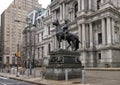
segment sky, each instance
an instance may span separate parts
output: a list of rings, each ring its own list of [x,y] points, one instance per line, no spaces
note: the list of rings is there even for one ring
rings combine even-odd
[[[11,4],[13,0],[0,0],[0,16],[2,12],[6,9],[7,9],[7,8],[10,4],[10,2]],[[42,7],[45,8],[50,4],[51,0],[39,0],[39,3],[42,4]]]

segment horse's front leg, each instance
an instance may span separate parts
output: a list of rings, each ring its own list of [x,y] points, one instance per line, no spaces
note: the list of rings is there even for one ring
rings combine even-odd
[[[68,44],[69,44],[66,49],[68,49],[71,45],[71,44],[68,40]]]
[[[61,43],[60,42],[62,41],[59,41],[59,43],[58,47],[61,48]]]
[[[57,37],[57,47],[60,48],[60,39],[58,35],[56,35]]]
[[[59,38],[58,43],[58,47],[61,48],[61,40]]]

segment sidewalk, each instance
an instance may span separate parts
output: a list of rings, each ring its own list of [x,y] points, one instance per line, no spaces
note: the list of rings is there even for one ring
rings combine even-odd
[[[72,79],[67,81],[63,80],[62,81],[50,80],[43,79],[39,77],[35,77],[35,78],[32,76],[26,76],[22,75],[24,76],[20,75],[20,77],[15,77],[17,76],[9,73],[0,73],[0,76],[5,77],[12,79],[23,81],[35,84],[36,85],[91,85],[89,84],[82,84],[80,83],[81,81],[80,77],[79,79]]]
[[[120,68],[85,68],[85,70],[92,71],[120,71]]]
[[[92,85],[90,84],[81,84],[81,79],[80,78],[74,79],[69,79],[68,81],[62,80],[61,81],[53,80],[43,79],[40,77],[35,77],[32,75],[33,76],[24,75],[20,75],[20,77],[16,77],[16,75],[15,74],[5,73],[0,73],[0,76],[5,77],[12,79],[23,81],[35,84],[36,85]],[[97,74],[100,70],[102,73],[102,71],[106,72],[107,71],[113,72],[120,71],[120,68],[85,68],[86,71],[93,72],[97,71]],[[87,82],[91,83],[88,81],[87,81]]]

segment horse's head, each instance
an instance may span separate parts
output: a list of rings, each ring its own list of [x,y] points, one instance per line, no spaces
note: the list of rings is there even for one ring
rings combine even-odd
[[[58,19],[54,21],[53,24],[53,25],[58,26],[59,24],[59,23]]]

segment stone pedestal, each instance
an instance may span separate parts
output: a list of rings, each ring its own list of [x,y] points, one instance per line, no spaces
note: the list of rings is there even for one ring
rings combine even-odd
[[[64,80],[65,78],[66,70],[68,73],[68,79],[78,78],[81,77],[81,73],[82,69],[81,61],[79,61],[79,56],[80,56],[79,52],[65,50],[63,49],[60,49],[56,50],[50,52],[50,57],[49,64],[46,69],[47,71],[46,70],[46,74],[45,78],[47,79],[60,80]]]

